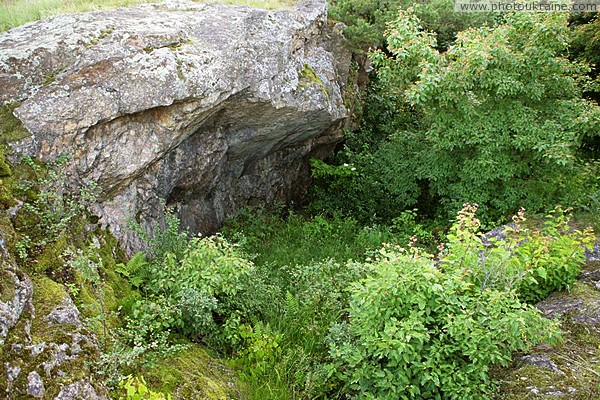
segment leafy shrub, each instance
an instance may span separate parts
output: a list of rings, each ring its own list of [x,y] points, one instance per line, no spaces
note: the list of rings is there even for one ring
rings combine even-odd
[[[132,219],[129,222],[129,227],[145,247],[144,256],[149,259],[161,260],[168,254],[172,254],[180,258],[187,246],[190,235],[186,230],[182,229],[179,218],[175,215],[173,210],[168,207],[162,201],[162,218],[155,220],[148,226],[144,226]]]
[[[238,340],[237,325],[259,312],[261,300],[267,292],[255,275],[253,263],[242,256],[234,246],[220,236],[206,238],[193,238],[188,240],[180,255],[166,251],[152,251],[154,258],[146,263],[140,256],[134,257],[128,264],[120,267],[119,271],[143,291],[144,297],[134,302],[132,306],[133,321],[142,321],[150,337],[161,331],[176,330],[192,338],[199,338],[220,346],[232,346]]]
[[[239,333],[242,340],[241,348],[235,360],[235,364],[247,368],[242,373],[248,375],[264,375],[274,366],[281,353],[281,348],[279,344],[281,340],[281,335],[274,334],[270,331],[269,327],[259,323],[254,327],[247,325],[241,325],[239,328]],[[242,376],[242,379],[248,379],[248,376]]]
[[[542,318],[537,310],[521,304],[514,292],[477,288],[460,269],[442,272],[428,256],[417,251],[405,252],[385,247],[372,264],[372,274],[353,285],[349,311],[349,321],[332,327],[329,340],[329,353],[333,360],[329,367],[330,382],[342,382],[345,391],[362,398],[393,399],[427,399],[438,398],[457,399],[486,397],[490,387],[488,372],[492,364],[506,365],[511,358],[513,351],[526,351],[534,344],[547,341],[554,342],[558,337],[555,323]]]
[[[123,328],[118,328],[111,331],[112,337],[112,343],[104,348],[95,366],[96,371],[103,376],[104,383],[110,388],[114,388],[125,379],[127,374],[134,373],[144,368],[153,369],[160,360],[174,355],[187,348],[187,345],[175,343],[170,339],[170,331],[161,326],[158,330],[157,325],[151,317],[156,314],[146,313],[126,318]]]
[[[448,248],[441,260],[442,268],[446,271],[461,271],[471,277],[473,283],[483,289],[490,288],[502,290],[515,290],[520,299],[529,303],[535,303],[547,297],[550,293],[569,288],[581,271],[581,266],[585,260],[585,247],[591,247],[594,241],[594,235],[591,228],[582,231],[569,228],[570,215],[560,208],[547,215],[542,228],[538,230],[523,226],[526,220],[522,209],[513,219],[513,223],[500,229],[495,229],[500,237],[491,236],[483,241],[479,229],[480,221],[474,216],[478,206],[465,205],[448,235]]]
[[[383,34],[386,29],[386,23],[393,20],[397,13],[398,7],[406,8],[410,6],[414,6],[419,17],[424,21],[425,29],[437,32],[440,37],[440,45],[444,48],[451,44],[455,37],[456,33],[472,26],[477,26],[493,22],[493,16],[488,13],[479,13],[471,14],[454,12],[454,3],[449,0],[434,0],[418,3],[411,1],[377,0],[334,0],[330,9],[330,17],[344,22],[347,26],[345,33],[355,47],[365,49],[372,47],[381,47],[384,43]]]
[[[125,393],[125,397],[120,396],[118,400],[169,400],[172,398],[170,394],[165,395],[162,393],[154,392],[148,388],[143,376],[139,377],[134,377],[130,375],[124,380],[120,382],[119,386]]]
[[[573,190],[579,192],[582,169],[590,170],[579,161],[582,138],[597,135],[600,109],[597,105],[582,98],[588,67],[570,61],[563,55],[568,45],[569,33],[566,14],[518,13],[507,15],[505,23],[492,28],[469,29],[459,34],[456,44],[443,54],[435,49],[435,36],[420,29],[420,21],[414,13],[401,11],[398,18],[391,24],[387,41],[391,57],[382,52],[373,53],[380,87],[398,107],[410,107],[418,115],[419,123],[416,128],[396,133],[387,144],[381,146],[373,157],[379,165],[380,174],[395,195],[402,198],[408,206],[423,196],[430,197],[438,196],[444,209],[450,213],[466,201],[479,203],[485,217],[495,219],[523,206],[535,211],[544,209],[549,204],[571,199]]]

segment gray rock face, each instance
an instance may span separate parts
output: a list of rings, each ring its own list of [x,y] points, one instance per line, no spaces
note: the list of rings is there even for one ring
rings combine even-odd
[[[0,299],[0,346],[4,345],[5,340],[10,329],[12,329],[19,320],[23,311],[27,310],[33,313],[33,305],[32,301],[33,293],[33,286],[29,277],[10,264],[8,267],[0,266],[0,278],[4,286],[10,288],[8,301],[4,302]]]
[[[62,388],[55,400],[106,400],[106,397],[98,395],[94,387],[88,382],[84,380],[80,380]]]
[[[39,398],[43,398],[45,390],[43,382],[40,376],[36,371],[32,371],[32,372],[28,374],[28,380],[26,388],[27,390],[27,394],[34,397]]]
[[[302,193],[309,179],[308,158],[326,156],[341,139],[340,128],[347,114],[342,97],[351,59],[337,28],[327,26],[325,3],[321,0],[307,0],[291,10],[271,11],[179,0],[127,9],[55,17],[11,30],[0,37],[0,103],[21,102],[15,113],[32,135],[11,145],[17,154],[26,154],[48,160],[66,152],[72,157],[71,178],[72,182],[94,181],[103,189],[97,212],[123,242],[135,247],[122,230],[128,216],[148,221],[159,219],[160,199],[175,207],[185,225],[195,231],[211,232],[219,227],[225,216],[245,205],[288,200]]]

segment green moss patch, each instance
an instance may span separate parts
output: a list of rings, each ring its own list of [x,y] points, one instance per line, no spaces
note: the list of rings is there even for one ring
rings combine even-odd
[[[316,87],[326,98],[329,102],[330,95],[324,82],[323,81],[309,64],[305,63],[302,68],[299,72],[299,79],[298,90],[305,90],[311,87]]]
[[[48,315],[54,308],[62,304],[64,298],[68,296],[63,285],[54,281],[51,279],[43,275],[33,276],[32,280],[34,287],[34,293],[33,300],[36,311],[36,319],[38,319],[42,316]]]
[[[13,111],[19,106],[18,102],[7,106],[0,107],[0,143],[8,143],[20,140],[31,136],[30,132],[25,128],[19,119],[14,116]]]
[[[174,399],[221,399],[238,398],[234,394],[233,373],[223,366],[220,362],[213,358],[201,347],[191,344],[189,348],[180,352],[175,356],[163,360],[151,370],[142,372],[154,390],[172,394]]]
[[[13,280],[2,270],[0,270],[0,301],[6,303],[13,299],[15,293]]]

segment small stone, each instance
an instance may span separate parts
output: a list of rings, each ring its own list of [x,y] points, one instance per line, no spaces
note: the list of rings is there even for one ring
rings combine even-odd
[[[28,374],[28,380],[26,388],[27,388],[27,394],[34,397],[39,398],[43,398],[45,390],[43,382],[40,376],[36,371],[33,371]]]
[[[7,362],[7,363],[4,364],[6,370],[7,376],[7,392],[9,392],[12,386],[12,384],[17,378],[21,371],[21,367],[17,365],[13,366]]]
[[[15,218],[18,212],[21,208],[24,203],[22,201],[18,200],[17,199],[17,204],[14,206],[8,209],[7,212],[9,216],[11,219]]]
[[[82,325],[79,311],[69,296],[65,296],[63,300],[62,304],[54,308],[49,315],[45,317],[45,321],[46,319],[50,325],[54,324],[63,325],[74,325],[80,328]]]
[[[82,399],[91,400],[106,400],[106,397],[98,394],[95,388],[88,382],[82,380],[73,383],[62,388],[55,400],[78,400]]]
[[[556,365],[548,356],[540,354],[533,354],[524,356],[520,359],[528,364],[541,368],[547,369],[556,373],[560,375],[565,375],[565,373],[556,366]]]
[[[598,243],[595,243],[593,248],[590,252],[587,248],[585,252],[586,258],[586,262],[596,261],[600,261],[600,242],[596,242]]]
[[[42,353],[44,350],[46,346],[46,344],[47,343],[43,342],[36,345],[27,346],[27,350],[28,348],[31,352],[31,356],[34,357]]]
[[[535,395],[539,395],[540,392],[539,389],[534,386],[529,386],[525,388],[532,394]]]
[[[537,308],[541,311],[544,317],[554,319],[559,318],[568,313],[577,312],[585,308],[583,301],[575,299],[558,299],[552,298],[543,301],[537,304]]]
[[[19,353],[22,351],[23,347],[23,345],[18,343],[14,343],[13,345],[12,343],[11,350],[12,352]]]

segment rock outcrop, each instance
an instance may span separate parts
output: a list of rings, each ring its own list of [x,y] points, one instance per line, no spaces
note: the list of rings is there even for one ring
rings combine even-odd
[[[70,180],[75,183],[94,181],[102,190],[97,213],[124,245],[137,247],[123,227],[130,216],[147,223],[161,218],[161,201],[175,207],[184,224],[193,231],[208,232],[217,230],[225,217],[245,205],[289,200],[302,193],[309,179],[308,158],[326,156],[341,139],[340,128],[347,116],[342,95],[349,71],[350,53],[346,49],[338,27],[327,25],[324,1],[310,0],[288,10],[271,11],[178,0],[126,9],[54,17],[16,28],[0,36],[0,104],[19,103],[13,114],[24,124],[31,136],[10,143],[14,158],[27,154],[47,161],[65,153],[71,158]]]
[[[44,276],[31,277],[17,266],[14,259],[5,250],[0,255],[0,397],[7,399],[36,398],[53,398],[67,400],[90,399],[107,399],[105,386],[91,364],[99,356],[99,347],[94,334],[84,327],[78,310],[63,286]],[[5,243],[8,236],[15,234],[4,222],[0,231],[0,242]]]
[[[555,348],[545,345],[541,345],[533,349],[531,354],[515,357],[507,368],[499,368],[494,371],[493,378],[499,383],[500,389],[493,399],[506,400],[532,398],[595,399],[600,398],[600,333],[598,327],[600,323],[600,263],[589,254],[587,262],[580,277],[570,290],[562,292],[555,292],[542,302],[538,303],[537,307],[544,316],[555,320],[560,324],[563,340],[561,344]]]

